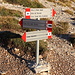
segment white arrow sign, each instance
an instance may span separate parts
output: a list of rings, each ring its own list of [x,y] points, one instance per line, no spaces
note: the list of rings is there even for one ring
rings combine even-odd
[[[46,30],[41,30],[43,31],[37,31],[27,32],[23,34],[22,39],[26,42],[34,41],[39,40],[46,39],[50,39],[52,37],[51,32]]]

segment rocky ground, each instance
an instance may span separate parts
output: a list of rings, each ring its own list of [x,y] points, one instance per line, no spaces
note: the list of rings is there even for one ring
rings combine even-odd
[[[19,52],[17,53],[12,49],[7,49],[0,47],[0,75],[3,75],[5,72],[5,75],[33,75],[32,71],[28,68],[26,62],[27,64],[27,59],[30,60],[27,58],[32,58],[26,55],[23,55],[23,56],[19,54],[24,54]]]
[[[68,35],[70,34],[66,35],[66,37],[62,37],[64,36],[63,35],[57,36],[53,35],[53,38],[49,40],[47,40],[48,42],[48,49],[50,49],[43,54],[43,59],[50,63],[50,68],[51,66],[50,73],[51,74],[44,73],[36,74],[39,75],[75,75],[75,48],[73,48],[72,44],[67,40],[66,39],[66,38]],[[32,60],[34,61],[35,59],[36,58],[29,55],[23,54],[25,53],[21,50],[20,50],[13,48],[6,48],[2,46],[2,43],[0,43],[0,74],[11,75],[37,75],[31,71],[28,67],[27,64],[30,59],[30,61]],[[75,17],[74,16],[68,15],[67,16],[64,12],[63,15],[61,11],[61,6],[59,6],[59,9],[58,9],[55,7],[54,9],[59,11],[57,11],[58,16],[57,16],[51,19],[55,20],[54,21],[58,20],[59,21],[65,21],[69,22],[70,27],[68,33],[75,33],[75,25],[71,24],[73,22],[75,23],[73,20],[70,19]],[[9,4],[4,4],[4,3],[2,4],[1,2],[0,6],[4,6],[8,8],[11,6],[11,9],[15,9],[16,8],[18,10],[23,11],[24,9],[24,7],[16,5],[17,6],[13,5],[12,7],[11,3],[9,7]],[[44,5],[44,6],[48,7],[54,7],[53,5],[55,4],[53,3],[51,3],[45,0],[40,0],[38,1]],[[63,16],[60,17],[60,16],[61,15]],[[59,16],[59,14],[60,12],[60,14]]]
[[[72,44],[67,41],[64,39],[63,39],[60,37],[53,36],[53,38],[47,41],[49,41],[49,51],[46,51],[43,55],[43,59],[50,63],[50,68],[51,66],[50,73],[51,74],[47,74],[49,75],[75,75],[75,50],[72,46]],[[5,73],[5,75],[37,75],[35,74],[28,68],[27,64],[30,59],[30,61],[32,60],[34,61],[35,59],[36,58],[29,55],[24,54],[23,52],[17,49],[9,48],[1,47],[0,45],[0,73]],[[41,73],[41,75],[45,75],[43,74],[47,75],[46,73]],[[39,73],[38,75],[40,75]]]
[[[73,45],[64,39],[59,39],[62,37],[59,37],[53,36],[53,39],[49,40],[50,49],[50,53],[48,55],[48,59],[47,60],[51,63],[52,67],[51,71],[51,75],[75,75],[75,49],[71,46]]]

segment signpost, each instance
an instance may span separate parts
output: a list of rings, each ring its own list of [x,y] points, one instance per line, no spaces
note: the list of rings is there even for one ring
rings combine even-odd
[[[25,42],[36,41],[37,41],[36,44],[36,63],[38,66],[39,60],[39,40],[45,39],[49,39],[52,38],[52,31],[43,30],[41,31],[38,30],[38,31],[27,32],[23,34],[22,38]]]
[[[24,28],[28,28],[41,30],[51,30],[52,32],[52,21],[39,20],[29,19],[23,19],[18,23]]]
[[[22,37],[22,39],[26,42],[34,41],[39,40],[46,39],[50,39],[52,37],[51,32],[52,31],[42,30],[41,31],[37,31],[25,32]]]
[[[26,28],[37,29],[37,31],[27,32],[24,33],[22,37],[22,38],[25,42],[36,41],[37,41],[36,44],[37,45],[36,52],[36,63],[38,66],[39,62],[39,40],[45,39],[49,39],[52,38],[52,33],[51,35],[52,29],[52,21],[37,20],[33,20],[35,19],[46,18],[50,18],[55,16],[56,12],[54,9],[50,8],[26,8],[25,11],[25,18],[21,19],[22,20],[18,23],[23,27],[21,28]],[[40,30],[42,31],[39,31]]]
[[[48,18],[55,17],[53,16],[57,13],[56,12],[54,9],[50,8],[26,8],[25,11],[25,17],[26,19],[30,19],[43,18]]]
[[[36,63],[38,66],[39,60],[39,40],[45,39],[49,39],[52,38],[51,31],[52,33],[52,21],[36,20],[32,19],[23,19],[18,23],[24,28],[30,28],[40,30],[42,31],[35,31],[23,33],[25,34],[22,36],[22,38],[25,42],[36,41],[37,41],[36,44],[37,45],[36,48]]]

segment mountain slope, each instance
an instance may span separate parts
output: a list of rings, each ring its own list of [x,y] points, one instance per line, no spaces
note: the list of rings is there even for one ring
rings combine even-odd
[[[42,54],[43,57],[42,61],[43,59],[50,63],[51,67],[50,65],[51,69],[50,70],[50,75],[75,75],[75,48],[73,48],[72,44],[68,41],[67,37],[69,37],[69,34],[65,34],[57,36],[53,35],[52,39],[51,39],[47,41],[48,45],[48,50],[44,51],[46,52]],[[6,74],[7,75],[37,75],[33,73],[27,66],[27,62],[30,61],[34,61],[35,59],[35,57],[31,55],[30,56],[30,52],[27,52],[27,55],[23,50],[19,49],[15,49],[15,46],[13,49],[11,46],[7,47],[5,47],[3,43],[0,43],[0,73],[1,73],[5,72]],[[56,25],[59,21],[64,21],[69,23],[70,27],[68,33],[71,32],[73,32],[74,34],[75,30],[75,26],[72,24],[70,23],[74,21],[69,18],[74,18],[74,14],[73,16],[66,13],[62,11],[61,10],[62,7],[62,10],[71,9],[68,7],[63,7],[59,5],[55,6],[57,7],[53,6],[56,4],[52,2],[48,2],[47,0],[40,0],[38,1],[46,7],[52,7],[57,11],[57,15],[53,18],[50,19],[53,20],[55,23],[56,21]],[[18,10],[24,13],[23,14],[24,16],[25,12],[24,9],[27,8],[19,5],[15,5],[7,3],[0,3],[0,6],[7,7],[5,8],[11,9]],[[29,43],[28,49],[30,49],[30,45]],[[17,19],[19,20],[22,18]],[[5,42],[7,43],[6,39]],[[65,35],[65,37],[62,36]],[[40,74],[43,75],[45,74]]]

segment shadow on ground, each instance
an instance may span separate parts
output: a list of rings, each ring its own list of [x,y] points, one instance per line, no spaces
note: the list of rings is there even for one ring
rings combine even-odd
[[[14,38],[21,38],[21,36],[22,35],[18,34],[8,31],[0,31],[0,38],[4,39],[11,38],[9,39]]]
[[[73,36],[69,34],[62,34],[58,35],[55,35],[58,37],[62,39],[64,39],[71,43],[72,43],[72,44],[75,49],[75,36]]]
[[[29,65],[33,66],[35,63],[34,61],[25,59],[26,58],[22,58],[22,56],[19,56],[13,52],[14,48],[11,47],[11,48],[8,47],[9,41],[12,39],[17,38],[21,38],[21,36],[22,35],[18,34],[8,31],[0,31],[0,44],[2,43],[2,45],[0,45],[0,46],[4,48],[6,48],[4,49],[8,51],[8,53],[9,53],[16,58],[19,58],[20,62],[23,63],[22,61],[26,61],[25,62],[28,68],[28,64]],[[35,73],[35,72],[32,68],[31,70]],[[33,63],[33,64],[32,65],[32,63]]]
[[[75,18],[72,18],[70,19],[74,21],[70,24],[75,25]]]
[[[70,24],[75,25],[75,21]]]
[[[7,46],[9,43],[11,39],[17,38],[21,38],[21,36],[22,35],[18,34],[8,31],[0,31],[0,40],[1,46],[3,46],[7,47]]]
[[[75,20],[75,18],[70,18],[71,20]]]
[[[69,41],[70,37],[70,35],[68,34],[58,34],[60,35],[55,35],[60,38],[65,39],[68,41]]]

